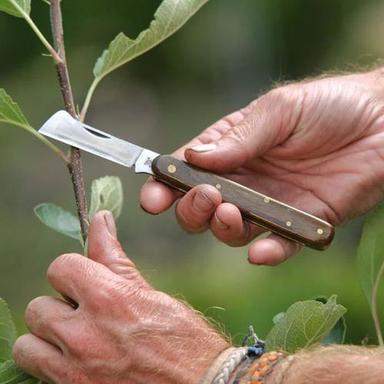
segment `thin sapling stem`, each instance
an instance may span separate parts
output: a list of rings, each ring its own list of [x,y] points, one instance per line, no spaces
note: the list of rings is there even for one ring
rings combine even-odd
[[[69,74],[65,51],[63,24],[61,8],[61,0],[50,0],[51,26],[55,50],[60,59],[59,62],[55,60],[59,83],[66,110],[74,117],[77,118],[76,110]],[[86,241],[89,223],[88,219],[87,206],[83,173],[80,150],[71,146],[70,155],[70,160],[68,167],[71,177],[81,229],[83,240]]]

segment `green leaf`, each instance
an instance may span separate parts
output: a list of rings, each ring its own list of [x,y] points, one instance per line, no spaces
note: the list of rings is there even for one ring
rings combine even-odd
[[[37,384],[42,383],[41,381],[32,377],[26,373],[20,370],[15,364],[13,360],[10,360],[0,364],[0,384]]]
[[[272,322],[273,320],[273,324],[276,324],[284,318],[286,314],[285,312],[281,312],[277,314],[273,317]]]
[[[23,12],[28,15],[30,14],[31,8],[31,0],[0,0],[0,11],[6,12],[7,13],[13,16],[20,17],[24,17],[24,16]]]
[[[0,122],[2,122],[15,125],[20,126],[24,128],[31,128],[26,118],[17,103],[13,101],[11,97],[7,94],[5,90],[0,88]],[[2,1],[0,0],[0,5]]]
[[[328,335],[322,340],[322,344],[342,344],[344,343],[347,329],[346,320],[344,316],[342,316],[337,322]]]
[[[12,348],[15,341],[17,337],[17,333],[10,311],[6,302],[0,298],[0,363],[10,359],[12,355]]]
[[[97,179],[92,182],[91,191],[91,201],[90,205],[89,214],[90,219],[99,211],[104,209],[111,211],[115,219],[117,219],[121,213],[123,204],[123,191],[122,184],[120,178],[112,176],[106,176],[101,178]]]
[[[345,340],[346,332],[347,328],[345,316],[342,316],[337,322],[327,336],[322,340],[322,344],[343,344]],[[314,299],[324,304],[326,304],[328,300],[327,297],[323,296],[319,296]]]
[[[60,149],[58,148],[46,138],[37,131],[32,128],[18,105],[18,104],[13,101],[11,97],[7,94],[5,90],[0,88],[0,123],[3,122],[8,124],[12,124],[18,126],[22,128],[33,135],[39,140],[50,148],[56,154],[65,160],[64,156]]]
[[[94,70],[94,75],[96,79],[101,79],[109,73],[128,62],[149,50],[163,41],[174,33],[186,23],[208,0],[164,0],[159,7],[154,15],[154,19],[150,24],[149,28],[140,33],[136,39],[131,39],[121,32],[111,43],[108,48],[97,61]]]
[[[384,204],[382,204],[366,219],[357,253],[358,266],[360,281],[364,292],[372,309],[373,301],[372,295],[374,290],[378,285],[384,271]]]
[[[50,228],[62,234],[80,241],[82,244],[82,239],[79,220],[73,214],[54,204],[50,203],[42,203],[34,208],[34,211],[37,217],[46,225]]]
[[[268,350],[282,350],[293,353],[300,349],[308,347],[313,344],[319,342],[330,332],[337,322],[343,315],[346,311],[346,308],[336,303],[336,296],[331,296],[325,304],[315,300],[302,301],[294,303],[280,319],[275,325],[267,336],[266,341],[266,346]]]

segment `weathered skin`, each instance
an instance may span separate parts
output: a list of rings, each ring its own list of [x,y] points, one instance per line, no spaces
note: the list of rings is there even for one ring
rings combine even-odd
[[[121,249],[110,214],[101,211],[94,219],[90,227],[89,250],[90,260],[76,254],[65,254],[55,260],[49,268],[48,275],[51,285],[68,300],[50,297],[39,297],[30,303],[26,312],[26,320],[30,333],[19,338],[14,347],[14,359],[21,368],[48,383],[63,384],[198,384],[220,352],[231,345],[219,334],[193,309],[163,293],[155,290],[145,281]],[[362,383],[381,384],[384,373],[384,349],[343,346],[329,346],[297,353],[288,366],[280,363],[268,378],[265,384],[337,384],[341,382],[348,384]]]
[[[73,254],[60,256],[49,268],[48,277],[51,285],[70,301],[49,297],[37,298],[31,302],[26,311],[26,321],[31,333],[18,338],[14,348],[14,358],[21,368],[49,383],[75,384],[187,384],[198,383],[215,358],[230,345],[201,316],[184,304],[152,288],[141,276],[133,264],[125,255],[116,237],[116,230],[110,214],[102,211],[92,221],[89,237],[89,259]],[[241,182],[337,224],[367,211],[383,198],[384,152],[382,76],[381,70],[370,73],[323,79],[291,85],[276,89],[263,96],[241,111],[233,114],[215,124],[177,153],[181,158],[186,147],[215,142],[217,149],[203,154],[190,149],[184,152],[187,160],[196,165],[229,174]],[[292,365],[285,370],[279,365],[266,383],[280,383],[283,376],[284,384],[381,383],[383,376],[383,349],[328,347],[304,352],[295,356]],[[210,228],[218,238],[232,245],[246,244],[260,233],[260,229],[242,223],[238,210],[233,206],[221,203],[220,194],[213,187],[203,186],[190,191],[178,204],[177,213],[181,225],[193,233]],[[249,251],[250,262],[262,264],[278,264],[299,250],[297,245],[275,236],[251,244]],[[151,213],[158,213],[168,208],[178,196],[161,184],[149,181],[142,191],[142,206]],[[68,302],[77,304],[77,309]]]
[[[324,78],[292,84],[275,89],[260,97],[245,108],[218,121],[176,152],[177,157],[185,158],[192,164],[213,171],[220,172],[248,186],[327,220],[336,225],[366,212],[383,199],[384,163],[384,85],[382,69],[367,73]],[[209,186],[198,186],[178,201],[176,212],[179,223],[189,232],[200,232],[209,228],[219,240],[234,246],[241,246],[249,243],[264,230],[242,221],[239,210],[235,206],[221,202],[220,192]],[[273,265],[280,263],[299,251],[300,246],[272,234],[266,239],[258,240],[249,246],[249,259],[251,263]],[[179,196],[162,184],[149,180],[144,186],[141,193],[141,204],[146,211],[156,214],[168,209]],[[216,149],[206,152],[197,152],[190,148],[208,143],[216,143]]]
[[[110,213],[105,211],[96,215],[90,227],[89,238],[89,259],[77,254],[62,255],[51,264],[48,271],[48,277],[52,287],[78,305],[76,309],[63,299],[49,297],[40,297],[33,300],[26,309],[26,322],[31,333],[20,337],[14,347],[14,358],[19,366],[48,383],[65,384],[129,384],[152,383],[161,384],[184,383],[196,383],[219,353],[229,346],[228,342],[221,336],[196,312],[183,303],[161,292],[154,290],[143,278],[125,254],[116,238],[116,230]]]

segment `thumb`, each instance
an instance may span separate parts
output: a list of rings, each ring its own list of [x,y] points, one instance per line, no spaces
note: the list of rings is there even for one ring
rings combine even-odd
[[[144,281],[134,264],[126,255],[117,238],[117,233],[114,219],[111,212],[105,210],[96,213],[92,220],[89,228],[88,241],[88,257],[92,260],[104,265],[116,274],[128,280],[135,280],[144,283]]]
[[[224,118],[206,130],[203,134],[205,144],[190,147],[185,150],[185,157],[188,162],[202,168],[218,172],[230,172],[245,165],[250,161],[265,154],[269,150],[285,141],[293,130],[298,120],[294,115],[299,115],[301,99],[292,85],[271,91],[258,99],[242,110],[243,119],[223,131],[222,127],[228,124],[228,119]]]

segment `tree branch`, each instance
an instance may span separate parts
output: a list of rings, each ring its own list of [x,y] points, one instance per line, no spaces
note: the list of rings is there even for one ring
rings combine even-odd
[[[61,0],[50,0],[51,25],[54,42],[54,48],[61,60],[56,62],[56,67],[61,91],[67,112],[76,118],[77,116],[75,104],[69,76],[68,68],[66,59],[63,27],[61,7]],[[81,229],[83,239],[85,243],[87,236],[88,228],[89,224],[87,212],[87,204],[85,190],[83,173],[80,150],[71,146],[70,155],[70,161],[68,167],[71,177]]]

